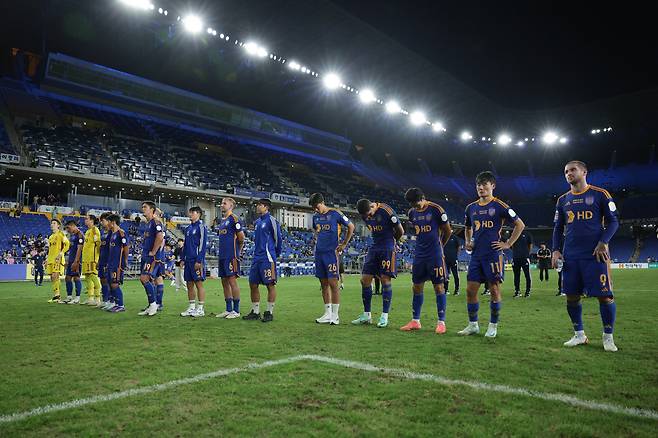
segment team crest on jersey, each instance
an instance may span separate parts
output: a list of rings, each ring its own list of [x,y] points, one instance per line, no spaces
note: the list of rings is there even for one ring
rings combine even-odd
[[[381,222],[381,217],[379,216],[377,216],[376,220],[377,222]]]
[[[427,221],[430,221],[432,216],[431,213],[428,213],[426,216]]]
[[[488,215],[493,217],[494,216],[495,216],[496,211],[494,207],[488,209]]]
[[[229,223],[228,220],[223,223],[225,224],[223,225],[228,226]]]
[[[587,196],[585,199],[585,204],[588,205],[592,205],[594,202],[594,197],[592,196]]]

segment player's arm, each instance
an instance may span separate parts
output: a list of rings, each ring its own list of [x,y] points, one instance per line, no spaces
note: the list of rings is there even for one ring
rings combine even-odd
[[[442,246],[445,246],[450,238],[452,234],[452,229],[449,222],[446,222],[439,225],[439,232]]]
[[[474,247],[473,236],[472,224],[468,209],[468,206],[465,211],[465,216],[464,225],[465,223],[464,238],[465,239],[464,246],[465,250],[472,251]]]
[[[354,224],[350,221],[347,225],[347,230],[346,235],[344,241],[339,244],[337,248],[338,253],[341,254],[345,249],[348,245],[350,241],[353,236],[355,228]]]
[[[129,251],[129,246],[128,239],[125,235],[123,236],[122,237],[122,241],[125,240],[125,243],[123,243],[123,247],[122,251],[123,253],[122,260],[122,264],[121,269],[126,270],[128,265]]]
[[[618,219],[616,213],[616,205],[611,197],[606,194],[602,200],[600,208],[603,213],[605,228],[600,240],[594,250],[593,254],[599,262],[603,261],[607,261],[610,259],[608,245],[615,233],[618,229],[619,225]]]
[[[78,272],[81,259],[84,242],[84,238],[80,237],[80,235],[77,236],[78,242],[77,248],[72,265],[72,267],[73,271]]]
[[[518,216],[514,222],[514,228],[510,237],[505,243],[500,241],[492,243],[492,247],[497,250],[503,250],[510,249],[518,239],[523,231],[525,227],[524,223]]]
[[[149,256],[155,256],[159,249],[163,246],[164,238],[164,233],[162,230],[162,226],[160,225],[156,225],[156,231],[159,228],[155,236],[154,243],[150,251],[149,252]]]
[[[199,227],[199,244],[197,248],[197,254],[195,262],[195,269],[197,270],[202,269],[202,263],[205,257],[206,250],[207,244],[207,237],[206,228],[204,224]]]
[[[563,210],[559,199],[556,205],[556,210],[554,220],[554,228],[552,238],[552,246],[553,250],[552,255],[552,267],[555,268],[557,267],[557,261],[563,258],[561,250],[563,245],[564,237],[564,232],[565,224]]]
[[[273,221],[272,226],[274,231],[275,243],[275,253],[277,258],[280,257],[282,250],[281,228],[278,221]]]

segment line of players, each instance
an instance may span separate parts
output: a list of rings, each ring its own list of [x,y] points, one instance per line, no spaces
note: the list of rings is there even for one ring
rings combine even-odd
[[[574,329],[574,336],[563,345],[571,347],[589,343],[583,328],[581,298],[583,294],[598,297],[603,325],[603,343],[605,351],[618,351],[612,337],[616,313],[610,273],[608,244],[618,227],[615,204],[608,192],[587,183],[587,166],[581,161],[571,161],[565,165],[564,175],[571,189],[557,200],[554,222],[552,265],[562,265],[563,290],[567,295],[567,310]],[[526,226],[513,209],[493,195],[497,179],[491,172],[485,171],[476,176],[477,200],[468,205],[465,212],[465,248],[472,252],[467,275],[467,303],[468,325],[457,334],[466,336],[480,333],[478,317],[479,310],[478,291],[481,284],[487,284],[491,293],[489,325],[484,337],[496,338],[502,302],[501,287],[504,278],[503,251],[512,248]],[[125,311],[121,289],[128,256],[128,237],[119,226],[120,218],[113,214],[102,214],[100,221],[107,234],[102,238],[91,216],[85,218],[89,229],[84,237],[72,221],[66,224],[71,240],[70,245],[59,229],[59,222],[53,219],[48,258],[48,271],[53,281],[53,302],[59,302],[59,276],[63,271],[63,257],[68,248],[71,254],[66,270],[67,301],[80,301],[80,261],[90,289],[97,292],[100,277],[103,308],[115,313]],[[424,284],[431,281],[435,294],[437,313],[436,334],[446,334],[446,281],[448,273],[442,249],[452,234],[446,212],[440,205],[426,199],[420,188],[410,188],[404,195],[411,208],[408,215],[417,237],[412,272],[412,320],[400,329],[410,331],[421,329],[420,315],[424,299]],[[396,276],[396,247],[405,232],[393,208],[383,203],[360,199],[356,208],[372,234],[373,241],[367,252],[361,276],[363,312],[351,322],[355,325],[372,324],[372,283],[375,276],[381,280],[382,310],[376,327],[387,328],[392,296],[392,281]],[[339,255],[347,248],[354,232],[354,224],[340,211],[327,207],[320,193],[310,196],[310,204],[315,212],[313,219],[316,276],[320,282],[325,311],[315,322],[333,325],[340,324]],[[272,322],[276,297],[277,261],[282,249],[280,224],[270,215],[271,201],[261,198],[255,207],[259,216],[255,223],[255,250],[249,276],[251,311],[242,319]],[[240,291],[237,283],[244,237],[241,223],[232,211],[236,203],[230,197],[222,200],[223,217],[219,227],[220,247],[219,271],[226,301],[226,311],[217,316],[232,319],[239,317]],[[147,295],[148,306],[138,314],[152,317],[162,307],[164,259],[164,226],[154,203],[147,201],[141,207],[149,225],[144,237],[140,279]],[[184,277],[187,284],[189,306],[180,316],[204,317],[206,228],[200,220],[202,211],[198,206],[189,210],[191,225],[186,229],[183,251]],[[267,309],[261,317],[259,284],[267,288]],[[513,225],[511,236],[505,241],[501,241],[501,231],[506,221]],[[76,298],[71,298],[73,281],[76,287]],[[347,228],[344,239],[340,241],[342,226]]]

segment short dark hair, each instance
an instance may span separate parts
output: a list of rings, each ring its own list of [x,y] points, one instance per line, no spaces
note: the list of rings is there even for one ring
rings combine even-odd
[[[202,215],[203,214],[203,210],[198,206],[194,206],[189,209],[189,212],[196,212],[200,214],[198,215]]]
[[[55,218],[51,219],[51,222],[55,222],[59,225],[61,226],[61,224],[60,220],[59,220]]]
[[[111,214],[107,216],[107,221],[116,223],[118,226],[121,222],[121,218],[119,215],[115,214]]]
[[[256,206],[260,204],[265,206],[269,209],[270,209],[272,204],[270,199],[266,198],[261,198],[256,202]]]
[[[496,178],[492,171],[483,171],[479,173],[478,173],[476,177],[476,184],[483,184],[489,182],[493,184],[497,183],[496,182]]]
[[[408,203],[413,204],[419,202],[425,198],[425,196],[423,192],[420,188],[414,187],[408,189],[405,194],[405,199]]]
[[[94,225],[98,225],[99,224],[99,220],[95,215],[89,214],[88,217],[94,224]]]
[[[566,163],[567,165],[572,163],[575,164],[580,167],[584,170],[588,170],[586,163],[582,161],[576,160],[572,160]]]
[[[320,193],[314,193],[310,196],[309,203],[310,207],[314,207],[321,203],[325,202],[324,196]]]
[[[106,219],[107,221],[108,216],[109,216],[113,213],[105,211],[107,212],[103,212],[100,216],[100,220]]]
[[[74,225],[78,226],[77,225],[77,222],[75,220],[71,219],[67,221],[66,220],[65,226]]]
[[[358,201],[356,205],[357,209],[357,211],[362,215],[366,215],[370,209],[370,200],[363,198],[359,200]]]
[[[179,237],[178,242],[184,242],[184,239],[180,238]]]
[[[156,204],[152,201],[143,201],[142,204],[142,206],[147,205],[151,210],[155,211],[157,208]]]

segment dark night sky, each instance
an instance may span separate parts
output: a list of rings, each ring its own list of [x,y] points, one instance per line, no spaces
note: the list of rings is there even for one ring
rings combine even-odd
[[[398,1],[333,0],[341,7],[422,56],[496,102],[506,107],[538,109],[577,104],[658,86],[658,38],[655,31],[655,15],[650,12],[648,3],[627,2],[610,7],[600,2],[556,1],[460,1],[456,2],[424,0]]]

